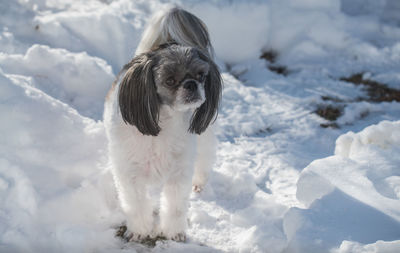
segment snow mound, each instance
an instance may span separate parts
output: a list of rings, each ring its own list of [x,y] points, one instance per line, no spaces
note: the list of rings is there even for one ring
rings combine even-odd
[[[107,60],[113,68],[113,72],[117,73],[121,68],[132,57],[135,46],[138,42],[140,33],[136,31],[134,24],[141,21],[130,22],[120,17],[123,13],[119,8],[111,9],[106,6],[102,6],[102,8],[86,10],[87,11],[76,11],[69,13],[64,12],[35,17],[34,22],[39,28],[37,32],[45,43],[55,47],[65,48],[73,52],[86,51],[90,54]],[[136,19],[139,16],[135,15]]]
[[[0,225],[0,252],[76,252],[82,249],[92,250],[106,248],[117,242],[106,238],[114,238],[110,223],[119,212],[112,211],[114,206],[112,181],[109,174],[101,170],[105,165],[104,157],[106,140],[102,123],[80,116],[76,110],[31,86],[32,79],[16,75],[5,75],[0,71],[0,113],[7,124],[0,124],[0,132],[5,133],[0,140]],[[102,217],[109,217],[106,221]]]
[[[383,121],[379,124],[370,126],[365,129],[361,132],[357,134],[350,132],[346,134],[339,137],[336,142],[335,154],[346,158],[346,157],[354,160],[359,159],[361,160],[361,156],[369,151],[379,152],[383,150],[385,151],[395,149],[394,151],[399,151],[398,147],[400,146],[400,121],[394,122]]]
[[[284,228],[289,240],[289,248],[294,252],[315,252],[328,249],[338,245],[345,239],[350,239],[360,243],[373,243],[379,240],[395,240],[400,238],[400,194],[399,190],[400,175],[399,171],[400,157],[400,121],[394,122],[384,121],[376,125],[369,126],[359,133],[350,132],[339,137],[336,142],[335,155],[324,159],[316,160],[303,170],[297,183],[297,198],[305,205],[306,209],[294,208],[290,209],[284,218]]]
[[[114,78],[110,66],[103,60],[95,57],[91,57],[84,53],[71,53],[64,49],[53,49],[46,46],[38,45],[34,45],[28,49],[25,55],[15,54],[8,55],[4,54],[0,54],[0,66],[4,72],[14,75],[22,75],[30,77],[30,84],[57,99],[72,106],[85,116],[89,116],[96,119],[100,119],[102,115],[104,98]]]
[[[356,242],[348,241],[344,241],[340,246],[340,248],[332,250],[332,253],[393,253],[398,251],[400,247],[400,240],[396,240],[398,241],[387,242],[383,241],[377,241],[376,243],[364,245]]]
[[[229,63],[235,63],[252,58],[258,58],[261,53],[261,49],[268,43],[268,37],[270,25],[269,8],[267,3],[247,1],[239,1],[217,5],[212,3],[206,2],[196,5],[190,8],[192,12],[199,16],[208,26],[214,47],[218,57]],[[250,11],[253,15],[247,15]]]

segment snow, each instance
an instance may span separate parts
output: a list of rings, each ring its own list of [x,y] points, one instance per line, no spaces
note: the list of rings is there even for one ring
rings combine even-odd
[[[260,2],[243,2],[239,1],[227,6],[219,7],[218,5],[208,2],[197,4],[190,10],[202,18],[206,24],[211,24],[218,23],[218,26],[208,26],[211,38],[213,38],[213,44],[218,56],[226,62],[231,63],[236,63],[251,58],[258,58],[260,49],[268,42],[268,36],[264,36],[269,33],[269,9],[268,4]],[[252,38],[246,41],[246,46],[244,47],[242,38]]]
[[[376,125],[369,126],[357,134],[350,132],[340,136],[336,142],[335,155],[314,161],[301,172],[297,185],[297,199],[305,205],[306,209],[293,208],[288,211],[284,219],[284,229],[290,231],[289,245],[297,250],[308,250],[312,252],[317,252],[327,247],[335,245],[348,238],[364,243],[373,243],[379,239],[390,241],[398,239],[400,235],[400,204],[399,197],[396,193],[398,185],[391,183],[399,180],[398,171],[400,159],[392,156],[400,151],[400,121],[393,122],[383,121]]]
[[[400,46],[399,5],[397,0],[376,1],[340,0],[199,1],[195,0],[175,1],[200,17],[208,26],[224,81],[223,99],[219,113],[217,135],[219,140],[217,160],[208,185],[200,194],[193,193],[190,200],[188,242],[158,241],[154,247],[124,242],[114,236],[117,227],[125,221],[119,208],[106,154],[106,140],[102,119],[104,97],[118,71],[133,55],[146,22],[155,11],[170,4],[166,1],[94,0],[83,1],[59,0],[12,0],[0,2],[0,150],[0,252],[287,252],[400,252],[400,102],[370,102],[363,87],[339,80],[357,73],[364,73],[363,78],[381,82],[394,89],[400,89]],[[339,106],[343,112],[335,122],[339,128],[321,128],[321,124],[331,123],[314,113],[318,106]],[[274,50],[278,55],[274,64],[259,58],[262,52]],[[270,71],[269,66],[286,66],[287,76]]]
[[[5,73],[17,75],[27,75],[33,78],[32,85],[59,100],[68,104],[79,112],[82,116],[90,116],[96,119],[101,119],[102,115],[102,100],[105,96],[114,78],[110,66],[103,60],[96,57],[90,57],[85,52],[73,54],[64,49],[53,49],[46,46],[35,44],[27,50],[25,55],[16,54],[0,55],[0,65]]]
[[[334,253],[366,253],[389,253],[398,251],[398,248],[400,244],[400,241],[389,242],[381,241],[377,241],[376,243],[372,244],[363,245],[359,243],[354,242],[344,241],[340,246],[340,248],[338,249],[333,250]]]

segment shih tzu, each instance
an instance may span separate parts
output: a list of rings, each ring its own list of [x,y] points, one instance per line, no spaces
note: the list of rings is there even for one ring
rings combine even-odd
[[[138,54],[121,71],[107,96],[105,104],[104,122],[109,144],[109,157],[121,206],[126,215],[128,229],[132,234],[132,240],[139,241],[146,238],[161,235],[177,241],[185,241],[188,201],[191,190],[200,191],[206,182],[208,173],[213,165],[215,158],[216,142],[211,126],[216,117],[222,88],[220,73],[212,58],[212,50],[207,31],[204,24],[195,16],[179,8],[173,8],[155,17],[145,32],[137,50]],[[161,189],[160,220],[157,226],[153,214],[153,201],[148,192],[155,188]]]

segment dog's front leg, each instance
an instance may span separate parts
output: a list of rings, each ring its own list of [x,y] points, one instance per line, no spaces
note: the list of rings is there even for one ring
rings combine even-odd
[[[163,192],[163,196],[161,208],[161,228],[163,235],[170,239],[177,241],[185,241],[186,239],[185,231],[187,227],[187,213],[189,197],[191,190],[191,173],[183,173],[180,175],[175,177],[168,180],[164,187]]]
[[[116,183],[118,191],[122,209],[126,215],[128,231],[132,232],[132,236],[130,240],[135,241],[140,241],[144,239],[149,236],[152,237],[153,223],[153,217],[152,204],[147,191],[146,186],[143,181],[138,178],[134,179],[124,176],[120,176],[115,178]]]

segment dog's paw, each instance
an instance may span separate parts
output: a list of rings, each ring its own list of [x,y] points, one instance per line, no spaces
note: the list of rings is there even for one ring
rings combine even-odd
[[[203,189],[204,186],[202,185],[193,185],[192,190],[194,191],[192,192],[200,193]]]
[[[142,243],[144,241],[152,239],[151,235],[144,235],[137,233],[130,233],[127,237],[128,241],[131,242],[135,242]]]
[[[179,233],[178,233],[172,236],[171,237],[170,239],[177,242],[185,242],[186,240],[186,234],[183,232]]]
[[[122,239],[127,240],[127,233],[126,235],[127,230],[127,226],[126,225],[122,225],[117,227],[116,228],[115,236]]]
[[[181,232],[179,233],[178,233],[170,235],[166,235],[165,233],[162,233],[157,237],[163,239],[172,240],[178,242],[185,242],[186,240],[186,236],[185,232]]]
[[[178,242],[185,242],[186,240],[186,235],[183,231],[182,233],[179,233],[172,237],[171,239]]]

